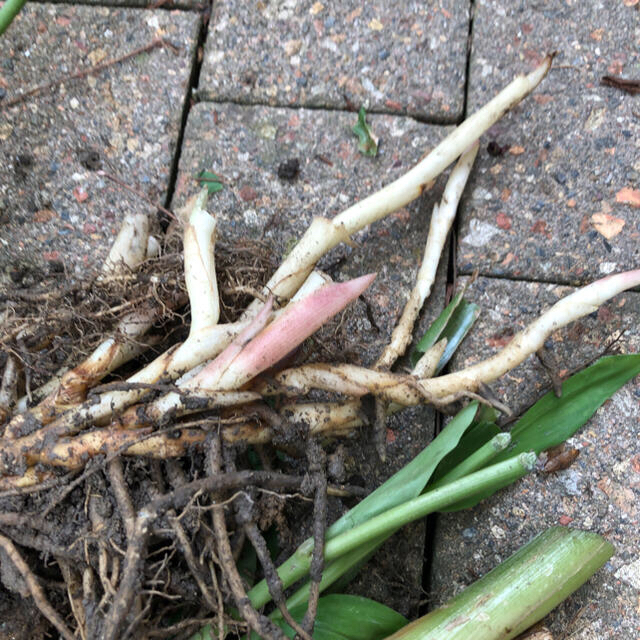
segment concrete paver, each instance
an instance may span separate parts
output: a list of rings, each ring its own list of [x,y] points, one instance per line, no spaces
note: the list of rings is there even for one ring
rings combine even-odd
[[[635,78],[640,72],[640,42],[637,7],[621,1],[596,4],[581,2],[557,4],[483,0],[475,4],[469,76],[469,111],[478,108],[519,71],[526,71],[551,51],[558,51],[552,70],[534,94],[494,126],[488,138],[494,142],[494,153],[504,150],[501,156],[493,157],[483,148],[462,217],[457,265],[465,273],[477,268],[485,275],[580,284],[609,273],[636,267],[640,257],[638,210],[640,173],[640,127],[635,96],[599,84],[605,74]]]
[[[439,518],[433,555],[432,596],[437,604],[446,601],[452,594],[490,570],[538,533],[551,526],[560,524],[600,533],[615,545],[617,552],[598,574],[550,615],[547,620],[554,637],[586,640],[640,637],[640,616],[638,610],[638,549],[640,545],[638,522],[640,499],[640,445],[637,438],[640,385],[638,380],[628,384],[595,413],[594,418],[569,440],[569,446],[580,451],[577,460],[567,469],[551,475],[534,474],[467,511],[444,515]],[[470,288],[466,297],[481,305],[483,313],[452,364],[454,371],[491,355],[518,330],[571,289],[563,286],[481,278]],[[623,328],[628,329],[620,343],[623,352],[637,352],[640,345],[640,293],[626,293],[601,308],[598,312],[554,334],[547,344],[549,354],[558,361],[558,371],[571,370],[599,353],[604,339]],[[550,386],[549,378],[535,358],[531,359],[492,385],[492,389],[518,414]]]
[[[154,209],[98,175],[98,168],[116,175],[161,203],[167,191],[196,44],[198,21],[196,14],[68,5],[28,4],[0,40],[0,83],[6,95],[0,103],[0,208],[2,212],[0,264],[1,278],[11,278],[18,286],[30,286],[50,264],[63,262],[68,273],[79,272],[101,263],[126,211]],[[64,80],[78,70],[114,59],[151,44],[156,38],[164,38],[170,45],[156,47],[85,78]],[[9,107],[14,97],[36,86],[62,78],[63,82]]]
[[[439,122],[455,122],[462,115],[470,5],[462,0],[451,0],[422,4],[403,0],[394,4],[378,0],[362,5],[354,0],[338,3],[311,1],[248,4],[239,0],[225,0],[215,3],[207,42],[199,92],[204,98],[222,101],[344,109],[351,103],[378,112],[404,113]]]

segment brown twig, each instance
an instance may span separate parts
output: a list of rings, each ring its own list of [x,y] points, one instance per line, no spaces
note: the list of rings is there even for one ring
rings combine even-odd
[[[151,638],[171,638],[175,637],[175,634],[186,629],[190,629],[193,627],[202,627],[213,622],[213,618],[191,618],[189,619],[183,620],[168,627],[146,630],[145,636]]]
[[[388,402],[379,397],[375,397],[375,411],[373,429],[373,441],[378,455],[381,461],[385,463],[386,457],[386,427]]]
[[[127,540],[130,541],[133,535],[135,524],[135,512],[123,473],[122,462],[119,458],[116,458],[107,464],[107,470],[109,478],[118,506],[125,529]]]
[[[127,547],[121,580],[110,610],[105,619],[102,640],[116,640],[121,637],[120,632],[132,604],[140,577],[140,567],[146,556],[147,541],[152,526],[160,515],[171,508],[178,509],[185,505],[196,492],[211,492],[244,488],[248,486],[261,486],[275,490],[298,490],[302,480],[298,477],[263,471],[241,471],[211,476],[193,481],[175,489],[171,492],[155,499],[138,511],[132,538]]]
[[[327,510],[327,482],[325,471],[326,456],[324,451],[315,439],[308,439],[307,455],[309,460],[309,472],[314,491],[313,535],[314,539],[314,545],[309,575],[310,579],[310,587],[307,610],[301,626],[312,636],[314,627],[320,593],[320,584],[324,567],[324,548]]]
[[[632,95],[640,94],[640,81],[638,80],[627,79],[616,76],[603,76],[601,79],[601,85],[607,86],[621,90]]]
[[[13,106],[23,101],[48,89],[52,89],[67,81],[81,78],[101,71],[109,67],[159,47],[166,47],[177,53],[177,48],[166,40],[161,38],[155,38],[153,41],[117,58],[111,59],[95,65],[35,87],[9,100],[2,105],[5,109]]]
[[[270,556],[266,542],[255,522],[247,522],[244,526],[245,533],[255,550],[259,561],[263,569],[264,576],[272,599],[282,614],[283,618],[296,633],[304,640],[312,640],[311,635],[293,618],[286,605],[286,600],[284,593],[283,584],[277,572],[277,569]]]
[[[212,510],[212,520],[216,543],[218,559],[240,614],[258,636],[270,640],[284,640],[286,637],[280,628],[275,625],[271,620],[257,611],[251,604],[236,566],[230,544],[225,521],[224,507],[218,506]],[[211,474],[217,474],[221,473],[221,448],[219,436],[215,435],[211,440],[209,460]]]
[[[74,635],[59,616],[48,601],[45,594],[37,580],[11,540],[0,534],[0,545],[22,576],[25,581],[32,596],[35,604],[44,617],[54,626],[65,640],[74,640]]]
[[[86,613],[82,596],[82,582],[77,567],[67,560],[60,558],[56,558],[56,562],[60,568],[67,589],[67,593],[73,614],[77,624],[77,630],[83,640],[87,639]]]

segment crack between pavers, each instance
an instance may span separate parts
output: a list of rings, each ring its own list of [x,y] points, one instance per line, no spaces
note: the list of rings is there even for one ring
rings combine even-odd
[[[86,1],[74,2],[73,6],[82,6],[96,8],[116,8],[145,10],[182,11],[191,13],[198,12],[202,12],[207,3],[198,4],[193,6],[178,3],[162,2],[161,4],[152,2],[146,5],[142,5],[129,2],[122,3],[116,2],[103,2],[95,3]],[[56,5],[69,4],[69,2],[64,0],[30,0],[30,4],[52,4]]]
[[[426,528],[423,559],[422,588],[426,596],[424,602],[420,607],[419,615],[423,616],[433,609],[432,602],[432,589],[433,585],[432,574],[436,545],[437,530],[439,517],[439,513],[433,513],[426,519]],[[459,275],[466,275],[457,269],[457,241],[460,224],[460,219],[457,214],[449,236],[448,247],[448,263],[446,287],[454,290]],[[465,66],[465,78],[463,96],[462,118],[455,124],[460,124],[468,115],[470,80],[470,70],[473,30],[475,0],[469,0],[469,20]],[[436,411],[434,437],[439,433],[444,426],[444,416]],[[464,194],[458,206],[458,212],[463,209],[466,198]]]
[[[583,281],[555,279],[548,279],[536,277],[518,276],[507,274],[499,274],[483,271],[478,271],[478,277],[496,280],[510,281],[516,283],[521,283],[540,284],[558,286],[564,286],[576,288],[584,287],[594,281],[590,279]],[[457,271],[457,277],[467,277],[473,275],[476,271],[462,269]],[[640,288],[629,289],[630,292],[640,292]]]
[[[203,52],[208,33],[209,24],[212,11],[213,0],[208,0],[206,7],[200,9],[200,23],[196,45],[194,48],[191,63],[191,72],[185,93],[180,125],[170,169],[165,202],[165,207],[169,209],[174,196],[187,122],[192,105],[194,93],[198,86],[204,55],[198,61],[199,51]]]

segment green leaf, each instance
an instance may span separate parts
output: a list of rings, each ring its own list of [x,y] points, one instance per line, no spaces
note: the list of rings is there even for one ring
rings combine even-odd
[[[453,298],[432,324],[417,344],[411,358],[412,366],[415,366],[422,355],[437,342],[445,328],[453,313],[462,300],[463,292],[458,292]]]
[[[446,456],[440,463],[434,473],[428,485],[430,485],[436,482],[482,446],[500,432],[499,426],[492,422],[483,421],[474,424],[467,432],[460,441],[457,447]]]
[[[567,379],[562,386],[562,395],[559,399],[553,392],[549,392],[531,407],[514,426],[511,432],[513,445],[494,459],[491,463],[498,463],[518,453],[532,450],[538,454],[565,441],[587,422],[599,407],[621,387],[640,372],[640,354],[603,357],[594,364]],[[471,507],[504,487],[500,485],[471,499],[452,506],[448,511],[454,511]]]
[[[357,124],[353,127],[352,131],[359,138],[358,147],[359,151],[365,155],[373,157],[377,156],[378,146],[378,138],[374,136],[366,121],[366,113],[364,107],[361,107],[359,111]]]
[[[457,446],[466,430],[472,425],[478,411],[478,403],[474,402],[458,413],[423,451],[367,497],[338,520],[327,531],[325,538],[329,539],[381,513],[416,497],[421,493],[441,460]],[[379,539],[363,544],[357,552],[353,552],[328,563],[323,572],[321,592],[339,580],[343,584],[342,578],[347,575],[353,575],[357,570],[389,536],[385,536]],[[287,604],[294,607],[308,598],[309,586],[308,581],[290,597]],[[275,611],[272,616],[275,620],[280,613]]]
[[[204,170],[201,170],[195,177],[198,182],[202,185],[207,187],[208,195],[211,195],[220,191],[224,188],[224,187],[219,176],[212,172]]]
[[[447,364],[477,319],[480,313],[480,307],[474,303],[469,303],[463,299],[459,305],[454,311],[441,336],[447,338],[447,343],[444,351],[436,368],[437,375]]]
[[[437,366],[436,373],[440,372],[448,362],[476,320],[480,312],[480,308],[474,303],[470,303],[462,298],[464,290],[456,295],[433,323],[416,346],[411,356],[412,365],[415,366],[420,358],[439,340],[446,337],[448,341],[444,352]]]
[[[383,484],[333,524],[327,531],[327,540],[361,523],[382,512],[418,496],[422,491],[442,459],[457,446],[462,436],[472,423],[478,409],[478,402],[473,402],[459,412],[424,450]]]
[[[319,598],[317,614],[313,634],[314,640],[381,640],[409,623],[406,618],[388,607],[370,599],[358,596],[341,594],[334,594]],[[308,607],[304,604],[289,610],[296,622],[301,622]],[[289,638],[294,638],[295,632],[284,621],[277,621]]]

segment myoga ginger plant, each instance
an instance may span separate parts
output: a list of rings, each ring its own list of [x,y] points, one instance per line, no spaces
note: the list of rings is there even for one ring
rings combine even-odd
[[[150,219],[139,212],[128,216],[93,285],[121,294],[145,267],[170,256],[171,246],[182,245],[172,256],[184,279],[151,273],[131,300],[123,292],[112,327],[79,361],[36,389],[20,382],[23,368],[16,352],[7,354],[0,390],[0,418],[6,421],[0,441],[0,491],[21,497],[60,486],[45,508],[31,516],[46,532],[50,514],[85,489],[88,539],[97,540],[97,559],[77,551],[84,564],[76,572],[74,550],[55,548],[70,600],[65,623],[30,577],[27,583],[39,610],[66,636],[120,638],[132,634],[152,608],[169,557],[153,566],[149,542],[159,543],[169,530],[174,554],[179,548],[194,585],[223,635],[233,627],[268,637],[281,637],[284,622],[308,640],[322,590],[361,563],[398,527],[434,510],[453,508],[483,492],[488,493],[535,470],[536,446],[500,460],[520,444],[508,434],[490,432],[486,440],[450,469],[438,469],[475,423],[482,404],[503,409],[499,399],[486,398],[485,386],[514,369],[539,349],[553,332],[591,313],[609,299],[640,284],[640,269],[612,275],[572,292],[543,313],[496,354],[459,371],[438,375],[468,329],[447,334],[445,326],[456,312],[441,315],[442,324],[408,369],[394,368],[413,340],[415,323],[434,286],[437,270],[484,132],[536,88],[550,69],[551,55],[530,74],[518,78],[455,129],[405,175],[330,219],[318,216],[278,267],[251,287],[238,287],[251,298],[227,311],[214,202],[207,204],[207,187],[187,202],[161,244],[152,238]],[[370,273],[339,283],[317,270],[318,261],[342,241],[423,195],[444,170],[455,162],[439,203],[435,205],[414,286],[388,342],[370,367],[324,360],[322,350],[304,353],[304,342],[363,295],[378,275]],[[385,454],[384,432],[387,416],[419,403],[442,407],[457,402],[467,405],[434,441],[436,453],[428,452],[372,501],[370,496],[326,531],[327,495],[361,497],[357,487],[330,484],[325,473],[324,437],[343,438],[367,426],[382,460]],[[256,521],[283,522],[282,502],[300,496],[314,502],[313,535],[277,571]],[[249,539],[264,569],[265,581],[248,589],[235,563]],[[106,538],[111,524],[96,502],[109,488],[114,495],[108,506],[118,513],[116,537]],[[279,472],[279,456],[296,456],[297,469],[308,459],[304,476]],[[37,339],[36,332],[16,323],[11,340]],[[637,365],[625,361],[611,386],[621,386]],[[286,601],[284,589],[309,572],[310,580]],[[0,526],[23,526],[20,513],[0,514]],[[309,605],[301,621],[290,612],[303,601]],[[26,570],[10,540],[3,548]],[[266,615],[260,610],[272,597],[276,607]],[[466,307],[469,326],[478,313]],[[158,335],[158,324],[166,321],[170,329]],[[265,503],[274,499],[278,505],[261,513]],[[233,536],[227,529],[232,514],[235,519]],[[121,461],[133,459],[126,475]],[[128,485],[133,473],[140,486]],[[282,448],[276,456],[268,443]],[[72,619],[77,631],[66,629]]]

